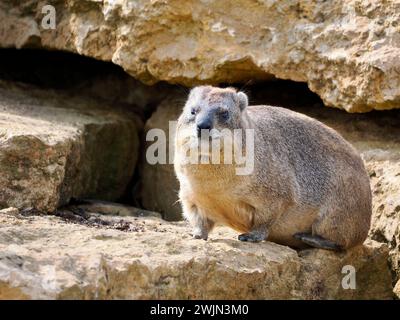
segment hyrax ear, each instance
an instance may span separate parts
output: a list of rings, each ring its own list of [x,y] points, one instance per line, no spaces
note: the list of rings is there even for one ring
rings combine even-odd
[[[240,110],[244,111],[243,110],[248,106],[248,98],[246,94],[242,92],[238,92],[237,95],[238,97]]]
[[[193,87],[190,91],[189,93],[189,97],[193,96],[195,94],[199,87]]]

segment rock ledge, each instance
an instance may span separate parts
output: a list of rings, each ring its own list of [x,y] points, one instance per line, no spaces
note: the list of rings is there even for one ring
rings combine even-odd
[[[26,298],[31,299],[388,299],[392,298],[391,278],[387,263],[387,250],[385,245],[373,242],[345,253],[336,253],[320,250],[306,250],[299,253],[289,248],[272,243],[250,244],[237,241],[235,233],[224,228],[217,229],[207,242],[193,239],[188,235],[189,230],[185,222],[171,223],[155,218],[123,218],[138,225],[137,232],[128,232],[90,227],[69,223],[55,216],[28,216],[0,214],[0,299]],[[344,275],[341,270],[347,264],[356,268],[356,290],[344,290],[341,285]]]

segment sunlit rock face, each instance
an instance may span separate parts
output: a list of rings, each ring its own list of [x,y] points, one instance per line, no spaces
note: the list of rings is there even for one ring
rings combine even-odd
[[[352,249],[345,253],[336,253],[324,250],[306,250],[299,253],[292,249],[269,242],[255,244],[240,242],[234,232],[225,228],[217,228],[208,241],[194,239],[189,235],[190,229],[184,222],[172,223],[156,218],[142,218],[124,217],[124,223],[130,224],[126,231],[67,222],[55,216],[25,216],[0,212],[0,299],[28,298],[33,299],[390,299],[392,295],[390,272],[387,262],[387,249],[385,245],[372,242]],[[352,266],[356,272],[355,283],[351,284],[345,277],[350,274],[344,266]]]
[[[251,79],[256,80],[278,78],[304,82],[323,99],[325,105],[344,109],[350,112],[364,112],[376,109],[391,109],[400,107],[399,47],[400,41],[400,3],[396,1],[355,0],[349,1],[297,1],[293,0],[275,1],[236,0],[229,3],[205,0],[137,1],[118,0],[112,1],[82,0],[32,1],[8,1],[0,3],[0,46],[19,48],[29,46],[71,51],[98,59],[110,61],[121,66],[130,74],[148,84],[162,80],[189,86],[200,83],[243,82]],[[48,12],[42,13],[43,6],[50,3],[54,6],[56,14],[56,29],[44,29],[41,21],[48,22]]]

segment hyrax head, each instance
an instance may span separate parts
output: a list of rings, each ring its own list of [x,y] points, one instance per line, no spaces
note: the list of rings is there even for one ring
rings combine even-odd
[[[233,88],[220,88],[209,86],[199,86],[192,89],[184,108],[181,120],[183,120],[186,125],[191,127],[199,138],[205,130],[210,130],[214,129],[219,130],[228,129],[232,130],[241,128],[242,111],[248,106],[248,97],[242,92],[238,92]]]

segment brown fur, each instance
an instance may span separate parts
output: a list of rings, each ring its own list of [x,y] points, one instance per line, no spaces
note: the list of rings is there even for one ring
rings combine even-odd
[[[184,215],[194,228],[194,237],[206,239],[215,223],[226,225],[242,233],[250,234],[255,239],[266,239],[282,244],[297,247],[304,247],[304,243],[293,236],[298,233],[306,233],[326,239],[342,248],[347,248],[360,244],[365,240],[370,226],[371,210],[371,195],[369,179],[361,159],[356,150],[335,131],[321,123],[304,115],[282,108],[266,106],[247,106],[247,99],[243,93],[238,93],[232,88],[224,89],[207,86],[193,89],[178,122],[175,144],[175,170],[180,183],[180,198]],[[234,165],[192,164],[182,164],[180,151],[182,143],[185,139],[184,135],[195,131],[197,122],[205,117],[212,121],[213,128],[245,129],[250,128],[255,129],[255,162],[254,171],[251,175],[239,176],[235,174]],[[230,114],[229,121],[221,121],[219,115],[222,110],[228,110]],[[196,108],[196,115],[189,113]]]

